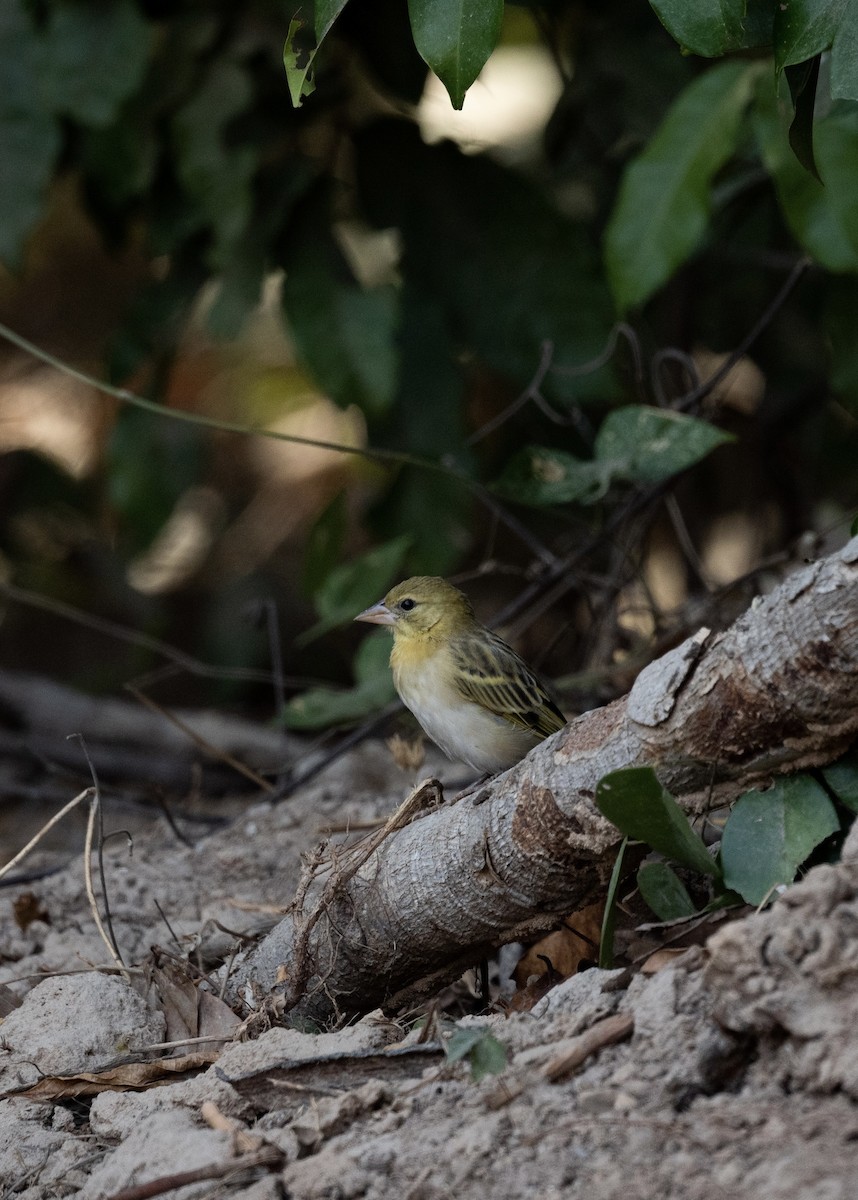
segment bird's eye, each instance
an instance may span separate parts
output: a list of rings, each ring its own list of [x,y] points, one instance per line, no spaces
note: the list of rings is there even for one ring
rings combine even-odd
[[[400,602],[399,608],[404,611],[410,611],[414,609],[416,605],[416,601],[410,598],[406,598]]]

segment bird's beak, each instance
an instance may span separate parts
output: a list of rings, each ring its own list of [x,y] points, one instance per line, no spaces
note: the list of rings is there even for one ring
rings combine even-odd
[[[383,602],[379,602],[363,611],[354,618],[355,621],[360,621],[382,625],[393,625],[396,619],[395,615],[391,612]]]

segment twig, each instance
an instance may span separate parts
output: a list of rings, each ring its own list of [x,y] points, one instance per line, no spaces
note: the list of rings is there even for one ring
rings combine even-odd
[[[285,776],[275,787],[271,799],[278,801],[287,798],[299,788],[311,780],[355,746],[372,736],[380,728],[396,713],[402,711],[404,707],[400,701],[394,701],[352,730],[326,754],[318,759],[303,771]]]
[[[763,331],[767,328],[803,276],[813,263],[809,256],[803,256],[795,264],[786,280],[750,331],[712,375],[683,397],[675,406],[677,411],[685,411],[696,406],[700,400],[709,395],[714,389],[733,369],[744,356]]]
[[[93,793],[90,804],[90,818],[95,813],[97,824],[97,855],[99,875],[104,901],[106,925],[110,940],[110,947],[117,962],[123,969],[125,965],[120,954],[113,927],[104,867],[103,850],[104,844],[103,811],[99,781],[84,738],[79,734],[73,734],[67,740],[79,740],[93,783]],[[88,855],[85,866],[91,864]],[[89,836],[89,822],[86,835]]]
[[[214,745],[195,731],[184,721],[158,704],[131,683],[125,683],[123,688],[134,696],[145,707],[163,717],[179,729],[201,750],[217,761],[223,762],[264,791],[272,794],[275,790],[274,785],[263,778],[250,768],[225,751]]]
[[[63,808],[47,821],[28,843],[10,860],[0,869],[0,880],[26,857],[29,853],[58,822],[84,800],[90,798],[94,789],[88,786],[72,800],[67,803]]]
[[[240,422],[206,416],[194,411],[171,407],[141,396],[125,388],[118,388],[74,367],[41,348],[0,322],[0,336],[47,365],[107,396],[159,416],[204,428],[247,436],[258,436],[347,455],[373,462],[387,463],[396,466],[409,466],[443,475],[458,482],[492,511],[518,537],[524,536],[527,546],[547,562],[553,559],[551,553],[511,514],[496,501],[485,487],[463,470],[448,461],[433,460],[411,453],[385,448],[357,446],[287,433],[263,427],[251,427]]]
[[[529,402],[535,402],[538,396],[541,400],[540,389],[553,360],[554,342],[545,339],[542,344],[539,362],[532,378],[523,391],[504,409],[477,429],[466,441],[466,445],[473,446],[498,428]]]
[[[273,673],[253,668],[222,667],[204,662],[160,640],[126,627],[116,622],[90,614],[67,603],[22,588],[0,580],[0,595],[15,602],[50,613],[106,636],[149,651],[168,659],[176,666],[197,677],[267,683],[271,682]],[[316,681],[303,678],[295,678],[289,680],[290,686],[303,687]]]
[[[89,818],[87,823],[84,853],[84,873],[86,893],[98,932],[106,946],[116,967],[120,970],[127,982],[130,982],[130,977],[113,938],[107,934],[99,912],[93,884],[91,859],[93,848],[94,833],[100,802],[98,787],[89,789],[91,796]]]
[[[269,1146],[259,1152],[219,1163],[215,1163],[186,1171],[158,1177],[146,1183],[123,1189],[112,1194],[107,1200],[148,1200],[152,1198],[191,1184],[208,1180],[226,1178],[241,1172],[258,1167],[278,1167],[283,1161],[282,1153],[273,1146]]]

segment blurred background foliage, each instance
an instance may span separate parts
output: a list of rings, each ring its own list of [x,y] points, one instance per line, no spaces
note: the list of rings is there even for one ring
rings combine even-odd
[[[485,6],[473,27],[447,0],[319,0],[315,9],[268,0],[3,0],[0,20],[0,319],[54,357],[193,418],[266,430],[314,444],[230,432],[136,408],[5,344],[0,361],[0,645],[3,663],[62,676],[86,688],[110,688],[163,662],[157,653],[72,621],[60,604],[166,641],[223,667],[270,667],[283,648],[288,723],[302,729],[359,718],[390,699],[385,641],[360,642],[349,618],[408,573],[452,575],[557,684],[570,712],[623,692],[643,662],[701,624],[730,620],[786,561],[847,533],[858,490],[858,16],[832,3],[572,0]],[[240,702],[269,717],[283,702],[262,685],[177,674],[157,692],[164,701]],[[718,385],[701,387],[733,351],[737,365]],[[276,600],[276,623],[257,619]]]

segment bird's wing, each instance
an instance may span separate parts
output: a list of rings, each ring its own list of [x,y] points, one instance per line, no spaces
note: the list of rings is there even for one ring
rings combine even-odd
[[[546,737],[562,728],[566,723],[566,719],[546,690],[515,651],[494,634],[482,631],[478,634],[455,639],[451,646],[456,687],[464,698],[505,719],[515,726]]]

